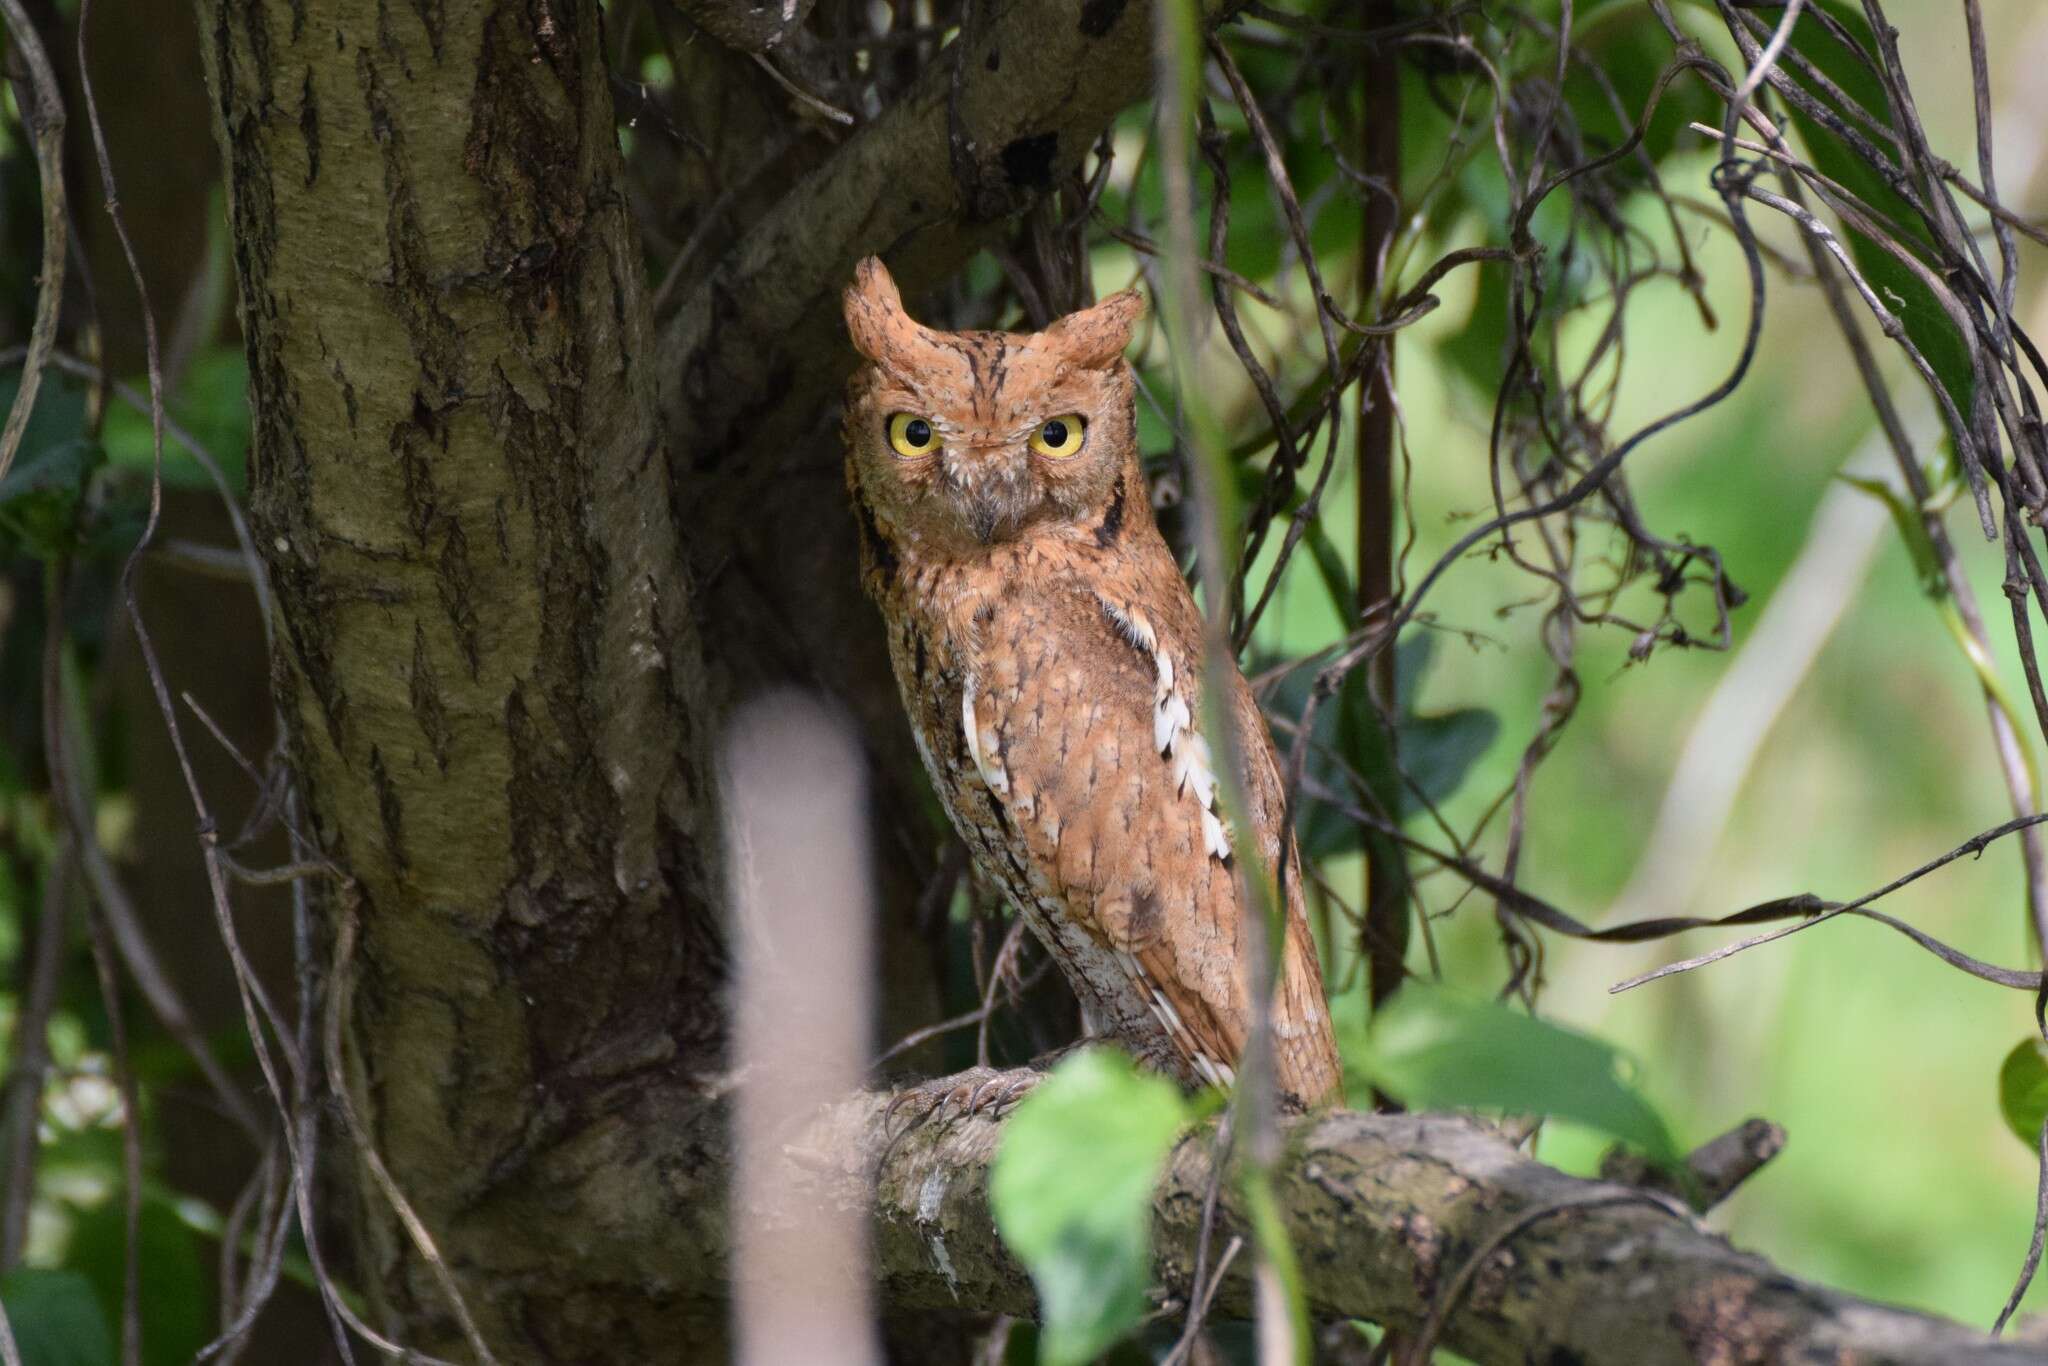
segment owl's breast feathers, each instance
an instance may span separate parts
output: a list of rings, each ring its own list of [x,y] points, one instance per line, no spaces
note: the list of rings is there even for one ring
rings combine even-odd
[[[924,759],[950,815],[986,875],[1003,885],[1082,997],[1096,1027],[1190,1083],[1231,1081],[1250,1025],[1241,936],[1248,913],[1200,719],[1201,622],[1185,582],[1148,519],[1109,539],[1058,532],[991,547],[985,555],[934,563],[882,538],[863,512],[867,582],[888,621],[894,666]],[[1274,996],[1274,1048],[1278,1088],[1298,1106],[1339,1098],[1340,1073],[1271,741],[1248,688],[1233,669],[1231,706],[1246,759],[1245,783],[1263,865],[1286,869],[1287,929]]]

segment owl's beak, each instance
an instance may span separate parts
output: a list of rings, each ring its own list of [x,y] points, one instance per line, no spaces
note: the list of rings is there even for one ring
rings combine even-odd
[[[995,532],[1004,519],[1001,509],[992,498],[971,499],[967,511],[969,525],[977,541],[985,547],[995,539]]]
[[[1025,491],[1020,480],[1021,472],[1003,447],[970,446],[958,452],[948,451],[944,468],[945,482],[953,495],[970,532],[980,544],[987,545],[1000,538],[998,534],[1014,528],[1019,519]]]

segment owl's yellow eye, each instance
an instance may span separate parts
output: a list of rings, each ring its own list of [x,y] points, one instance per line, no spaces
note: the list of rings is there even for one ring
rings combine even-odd
[[[901,457],[916,457],[931,453],[938,446],[938,436],[932,424],[925,418],[907,413],[897,413],[888,418],[887,429],[888,437],[893,450]]]
[[[1069,414],[1046,421],[1032,435],[1029,442],[1031,450],[1043,456],[1058,458],[1070,457],[1079,453],[1084,443],[1086,424],[1079,414]]]

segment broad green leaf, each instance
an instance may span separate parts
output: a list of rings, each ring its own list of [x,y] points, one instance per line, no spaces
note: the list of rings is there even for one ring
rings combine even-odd
[[[2043,1122],[2048,1120],[2048,1045],[2036,1033],[2022,1041],[2006,1057],[1999,1072],[1999,1104],[2006,1123],[2031,1151],[2038,1145]]]
[[[1461,1108],[1546,1115],[1583,1124],[1632,1145],[1659,1164],[1676,1168],[1682,1156],[1662,1116],[1625,1076],[1624,1055],[1602,1040],[1536,1019],[1499,1003],[1460,996],[1443,989],[1411,985],[1375,1017],[1363,1047],[1355,1051],[1367,1081],[1415,1108]]]
[[[1404,707],[1411,705],[1435,659],[1437,636],[1432,630],[1410,630],[1396,642],[1395,674],[1397,694]]]
[[[112,1333],[89,1280],[74,1271],[20,1268],[0,1278],[0,1295],[24,1366],[112,1366],[116,1358]]]
[[[1320,518],[1307,522],[1302,543],[1309,553],[1339,621],[1349,621],[1354,610],[1356,594],[1348,566]]]
[[[1436,344],[1436,352],[1470,383],[1476,392],[1492,398],[1503,380],[1509,352],[1508,341],[1510,318],[1509,285],[1506,270],[1490,263],[1476,268],[1476,286],[1470,316],[1463,325],[1445,330]]]
[[[37,449],[81,438],[85,435],[85,389],[80,383],[53,369],[45,369],[36,397],[36,405],[23,432],[17,458]],[[0,372],[0,419],[4,419],[10,412],[17,396],[21,377],[17,367]]]
[[[1343,723],[1342,712],[1356,704],[1351,694],[1357,690],[1347,687],[1318,704],[1304,765],[1311,789],[1295,804],[1296,833],[1304,859],[1317,863],[1359,848],[1362,838],[1360,827],[1337,806],[1314,795],[1317,791],[1340,793],[1346,801],[1357,801],[1355,786],[1336,756],[1342,755],[1356,768],[1358,757],[1347,752],[1346,740],[1352,730]],[[1292,725],[1299,723],[1315,680],[1315,668],[1301,668],[1284,675],[1265,701],[1267,713]],[[1276,739],[1284,759],[1294,740],[1291,734],[1276,726]],[[1255,673],[1279,661],[1254,661]]]
[[[45,559],[73,550],[79,529],[78,511],[93,471],[104,461],[103,451],[85,435],[84,390],[64,375],[46,371],[13,462],[0,483],[0,555],[17,551]],[[0,375],[0,416],[9,412],[18,394],[19,370]]]
[[[1574,47],[1588,59],[1584,70],[1576,69],[1565,91],[1589,154],[1603,153],[1625,140],[1644,113],[1657,78],[1662,74],[1671,52],[1671,41],[1652,8],[1635,0],[1607,0],[1575,6]],[[1692,120],[1712,121],[1720,105],[1704,82],[1682,79],[1667,86],[1640,144],[1652,160],[1662,161]],[[1596,68],[1610,85],[1626,119],[1617,118],[1614,104],[1588,72]],[[1537,67],[1554,59],[1554,51],[1532,43],[1528,60]]]
[[[1412,793],[1393,775],[1380,723],[1360,685],[1363,669],[1316,709],[1306,767],[1311,793],[1297,804],[1297,833],[1306,859],[1319,861],[1358,850],[1366,839],[1363,829],[1337,806],[1314,797],[1316,791],[1342,793],[1346,801],[1359,801],[1351,773],[1370,783],[1385,808],[1399,812],[1412,805]],[[1457,790],[1499,734],[1499,718],[1483,708],[1462,708],[1439,714],[1404,713],[1397,725],[1400,764],[1430,801],[1440,802]],[[1430,633],[1416,632],[1401,640],[1396,653],[1396,685],[1407,706],[1429,664],[1434,646]],[[1285,675],[1267,698],[1267,711],[1291,724],[1299,723],[1316,673],[1306,667]],[[1280,747],[1284,753],[1293,740],[1282,732]],[[1255,672],[1278,661],[1254,661]]]
[[[1030,1269],[1041,1301],[1040,1360],[1055,1366],[1091,1361],[1136,1326],[1145,1314],[1151,1273],[1150,1209],[1153,1190],[1174,1140],[1193,1116],[1189,1103],[1168,1080],[1138,1071],[1125,1055],[1107,1049],[1088,1049],[1061,1063],[1022,1103],[1007,1125],[992,1168],[989,1200],[1005,1245]]]
[[[1397,728],[1400,764],[1431,801],[1441,801],[1455,792],[1501,730],[1498,716],[1484,708],[1466,707],[1439,714],[1405,716]]]

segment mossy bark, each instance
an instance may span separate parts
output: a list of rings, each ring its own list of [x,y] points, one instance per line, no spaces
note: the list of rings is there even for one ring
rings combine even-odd
[[[444,0],[199,0],[199,17],[227,182],[254,417],[250,504],[276,593],[280,652],[274,670],[316,839],[350,879],[362,929],[348,1029],[349,1084],[389,1165],[462,1281],[488,1337],[507,1343],[565,1341],[552,1319],[642,1321],[665,1297],[639,1276],[621,1289],[556,1246],[530,1248],[505,1199],[559,1148],[619,1122],[651,1084],[715,1068],[723,1029],[713,807],[703,746],[702,671],[658,422],[644,268],[627,214],[595,0],[483,4]],[[438,1351],[453,1342],[451,1320],[389,1209],[361,1182],[362,1277],[387,1318],[412,1344]],[[521,1280],[492,1273],[510,1257],[547,1271]]]

